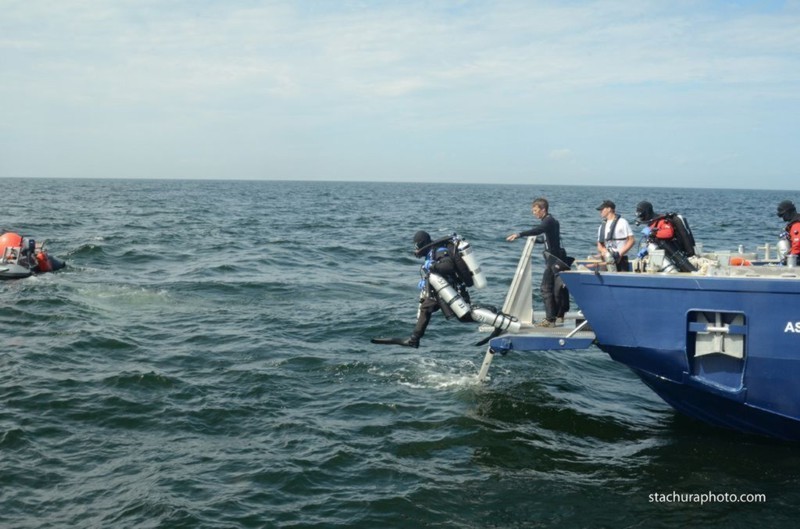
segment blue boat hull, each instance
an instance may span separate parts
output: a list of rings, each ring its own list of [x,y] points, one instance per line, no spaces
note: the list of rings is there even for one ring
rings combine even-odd
[[[800,440],[800,280],[784,278],[710,277],[684,274],[664,275],[636,274],[598,274],[567,272],[561,276],[595,332],[597,345],[614,359],[628,366],[665,401],[684,414],[721,426],[783,439]],[[707,352],[708,342],[715,340],[720,352]],[[723,327],[724,333],[709,332]]]

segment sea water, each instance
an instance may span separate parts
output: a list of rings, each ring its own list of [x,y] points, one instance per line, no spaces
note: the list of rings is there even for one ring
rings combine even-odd
[[[504,241],[507,235],[533,226],[529,202],[538,195],[548,197],[569,254],[580,258],[595,252],[599,202],[610,198],[629,221],[639,200],[650,200],[658,211],[677,211],[685,215],[703,248],[754,251],[758,245],[776,242],[783,223],[773,213],[779,200],[799,197],[788,192],[690,189],[334,182],[6,179],[1,227],[46,241],[50,252],[68,263],[64,271],[0,284],[0,527],[229,528],[312,527],[392,528],[643,527],[794,527],[800,508],[800,464],[796,446],[714,428],[676,414],[629,371],[597,349],[509,354],[494,360],[487,383],[475,381],[485,351],[476,325],[447,321],[437,312],[419,349],[372,345],[371,336],[408,336],[415,322],[419,261],[411,255],[413,233],[423,228],[436,237],[456,232],[469,240],[488,278],[488,288],[472,292],[475,303],[501,306],[524,244]],[[764,502],[724,501],[708,495],[762,495]],[[537,251],[533,258],[535,283],[542,263]]]

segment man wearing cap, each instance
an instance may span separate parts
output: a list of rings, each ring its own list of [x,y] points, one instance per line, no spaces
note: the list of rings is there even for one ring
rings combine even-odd
[[[603,221],[598,230],[597,243],[597,248],[601,258],[606,262],[609,270],[613,271],[628,272],[629,268],[628,258],[626,254],[636,242],[628,221],[615,212],[616,207],[614,202],[610,200],[604,200],[597,208]]]

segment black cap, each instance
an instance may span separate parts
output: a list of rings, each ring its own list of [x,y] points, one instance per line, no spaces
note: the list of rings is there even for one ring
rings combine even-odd
[[[641,221],[649,221],[655,216],[652,204],[648,201],[640,201],[636,206],[636,217]]]
[[[795,206],[792,201],[788,200],[783,200],[778,204],[777,209],[777,216],[782,217],[788,213],[796,211]]]
[[[420,230],[415,233],[413,240],[415,244],[415,247],[417,250],[431,243],[431,238],[428,232]]]
[[[596,209],[599,211],[607,207],[609,207],[614,210],[616,210],[616,207],[614,202],[610,200],[604,200]]]

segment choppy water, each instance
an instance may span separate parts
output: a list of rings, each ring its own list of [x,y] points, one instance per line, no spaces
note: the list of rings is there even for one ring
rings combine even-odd
[[[414,322],[418,262],[410,256],[410,236],[420,228],[439,236],[456,230],[472,242],[490,279],[490,288],[472,293],[475,301],[501,305],[523,244],[503,241],[506,234],[531,226],[530,200],[541,193],[550,198],[570,254],[591,254],[600,200],[612,197],[629,220],[637,201],[649,198],[659,210],[682,210],[706,248],[748,248],[774,240],[782,225],[773,212],[778,200],[799,197],[780,192],[537,186],[476,186],[358,183],[53,180],[2,180],[6,200],[0,226],[48,241],[51,253],[69,262],[64,272],[0,284],[0,423],[0,526],[12,528],[79,527],[150,528],[375,527],[502,528],[531,527],[794,527],[800,504],[800,456],[797,447],[719,430],[676,415],[629,372],[598,350],[512,354],[495,360],[488,384],[474,381],[485,349],[473,345],[482,336],[474,326],[446,321],[437,313],[420,350],[371,345],[372,335],[408,334]],[[651,493],[765,494],[766,503],[650,502]]]

